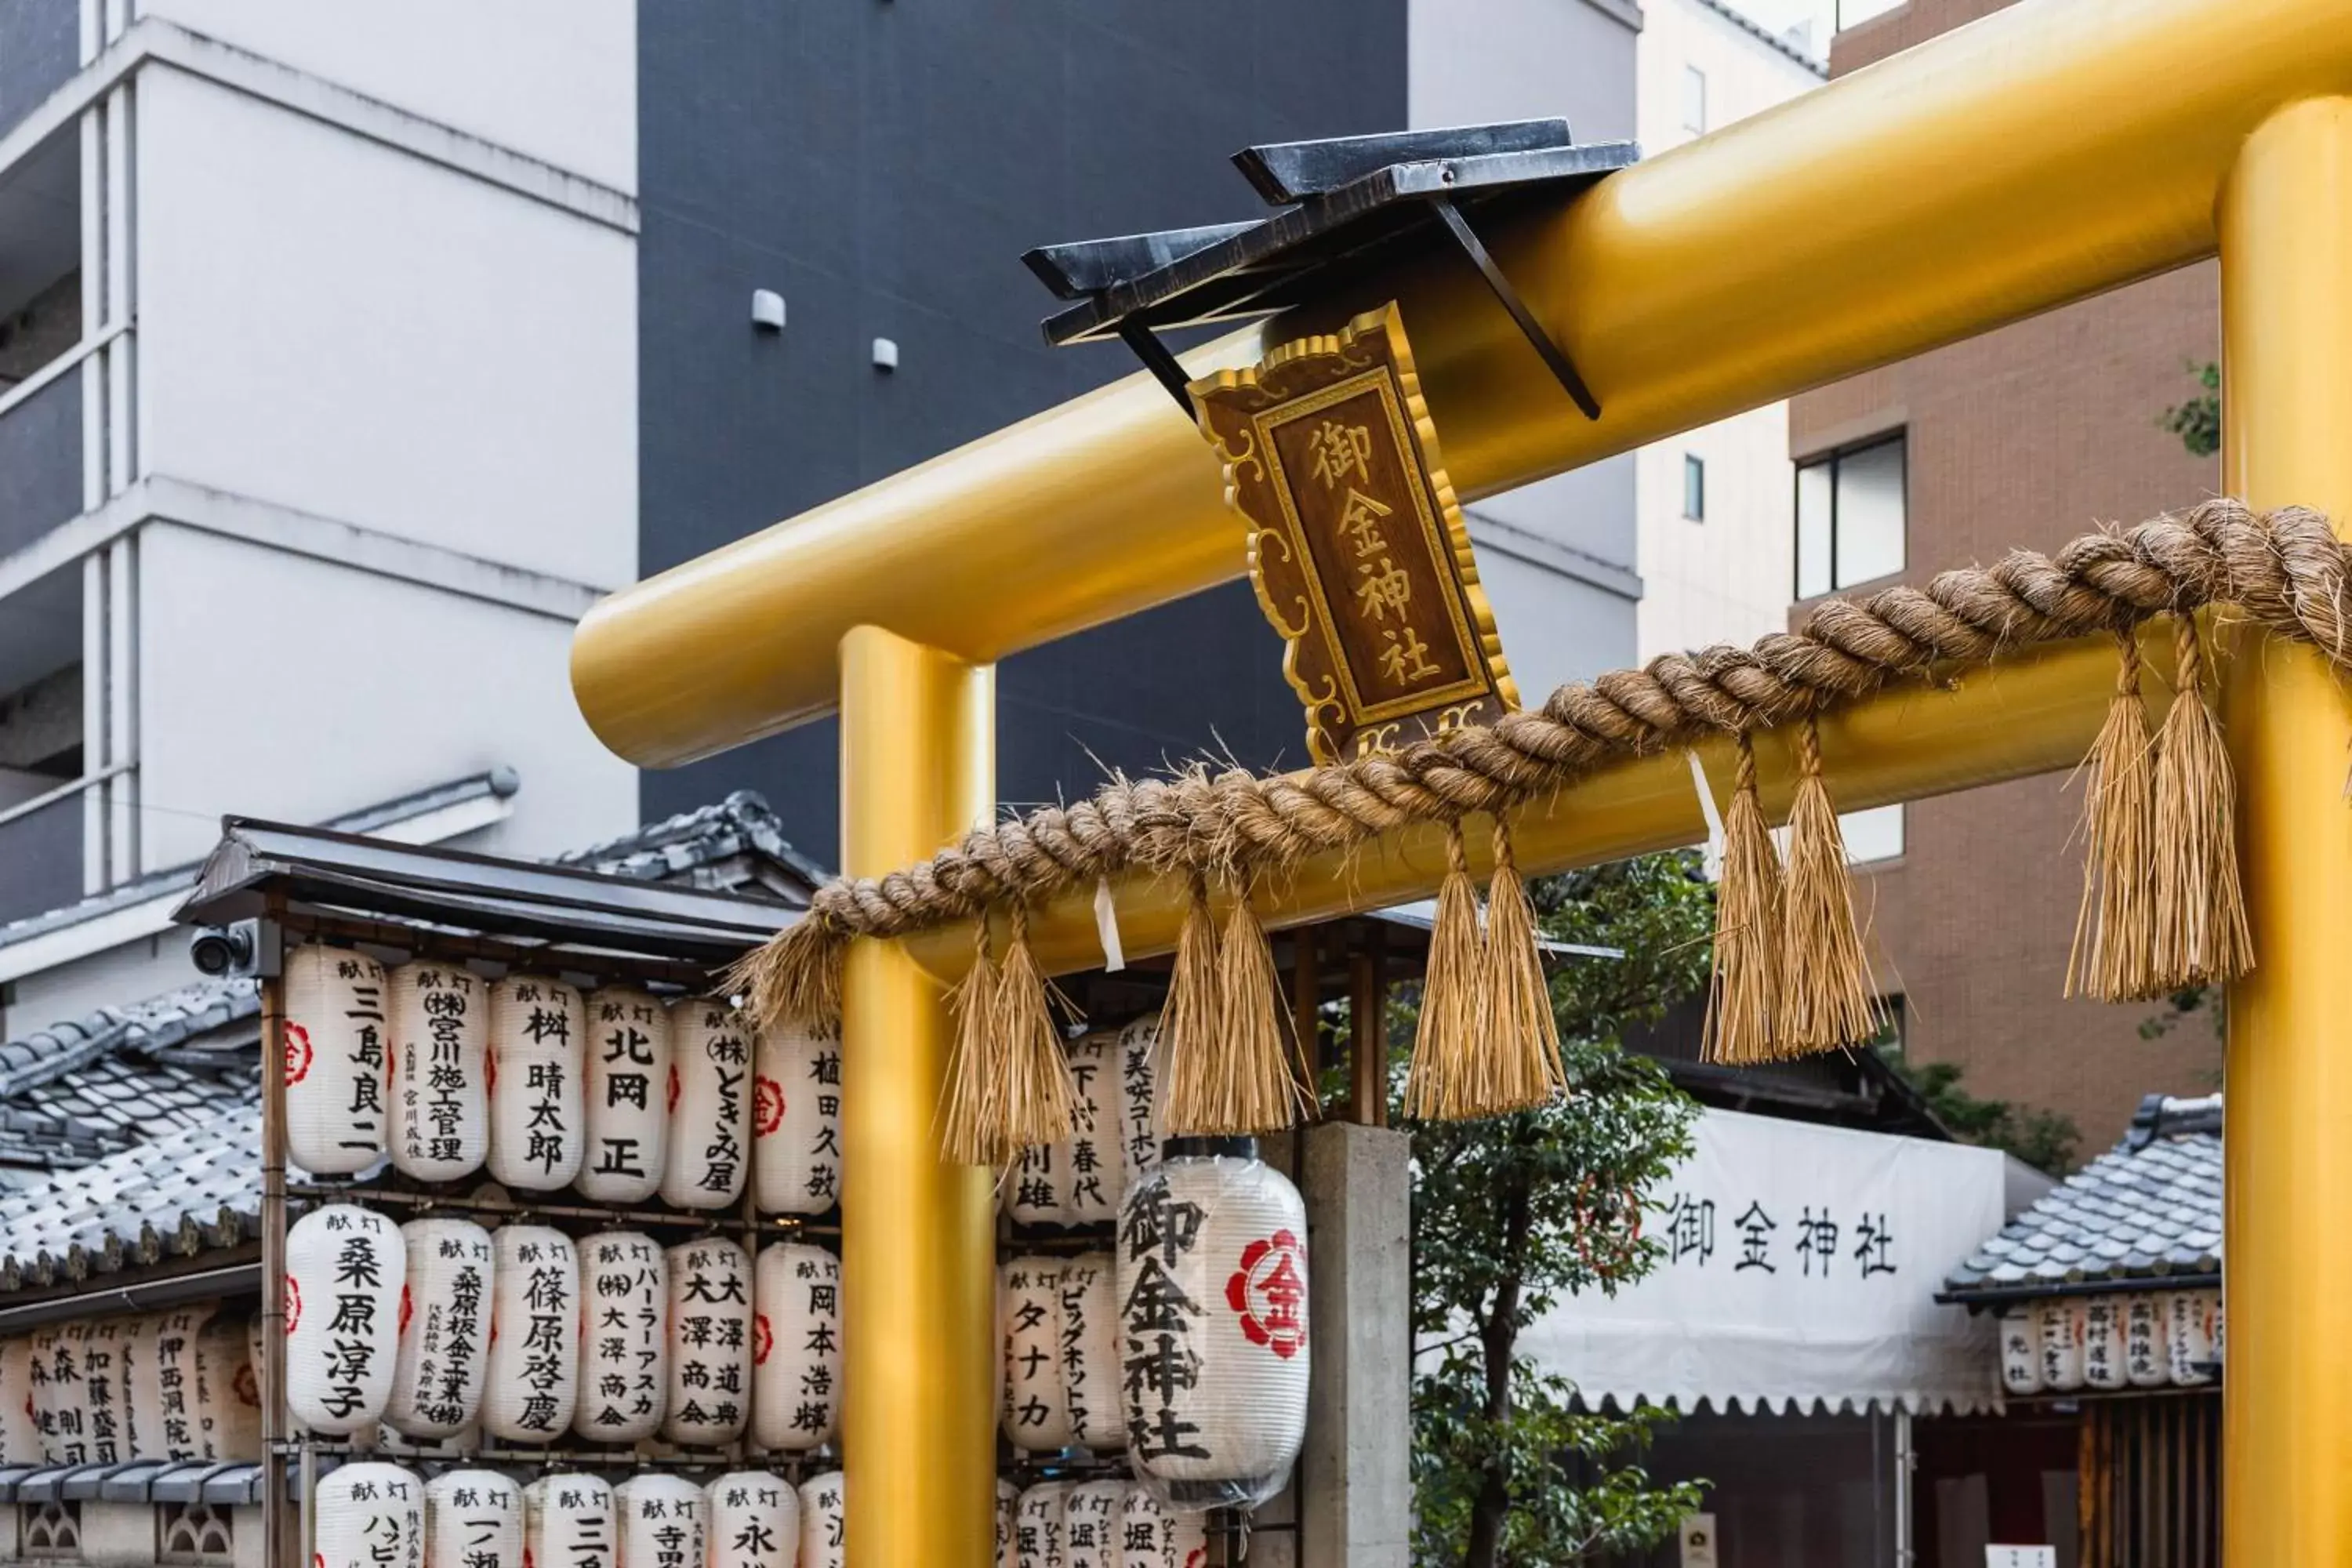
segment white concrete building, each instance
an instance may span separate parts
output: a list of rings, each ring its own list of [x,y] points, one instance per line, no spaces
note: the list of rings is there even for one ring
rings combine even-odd
[[[1640,572],[1644,590],[1637,616],[1640,658],[1723,641],[1745,643],[1784,626],[1793,594],[1793,477],[1788,456],[1786,405],[1777,403],[1645,447],[1635,458]],[[1639,133],[1645,156],[1653,157],[1748,115],[1763,112],[1819,85],[1825,72],[1807,50],[1813,34],[1802,26],[1777,35],[1720,0],[1647,0],[1639,47]]]
[[[359,820],[413,837],[534,856],[619,833],[638,820],[635,774],[595,742],[569,700],[566,667],[572,625],[598,595],[637,576],[635,9],[631,0],[11,0],[0,5],[0,922],[43,916],[39,962],[11,963],[0,934],[0,982],[56,984],[103,968],[114,999],[160,992],[189,972],[164,928],[170,872],[202,858],[226,810],[308,823]]]

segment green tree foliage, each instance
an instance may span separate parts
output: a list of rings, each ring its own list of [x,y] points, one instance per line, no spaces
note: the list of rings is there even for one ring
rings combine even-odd
[[[2158,421],[2159,426],[2179,437],[2189,452],[2199,457],[2209,457],[2219,451],[2221,437],[2220,368],[2217,363],[2209,362],[2200,366],[2193,363],[2188,367],[2203,390],[2180,405],[2167,407]]]
[[[1626,1023],[1651,1020],[1705,984],[1714,899],[1690,856],[1669,854],[1549,879],[1533,888],[1544,931],[1564,941],[1623,949],[1623,960],[1571,959],[1557,967],[1551,984],[1571,1091],[1564,1102],[1478,1123],[1411,1123],[1414,1158],[1412,1299],[1416,1563],[1424,1568],[1559,1568],[1666,1540],[1701,1500],[1697,1484],[1657,1485],[1643,1465],[1653,1432],[1671,1416],[1648,1406],[1620,1415],[1575,1409],[1572,1386],[1516,1353],[1521,1331],[1568,1295],[1612,1292],[1654,1267],[1659,1247],[1637,1231],[1643,1193],[1687,1152],[1696,1108],[1650,1060],[1622,1054],[1615,1040]]]
[[[1916,1065],[1897,1062],[1897,1069],[1917,1089],[1943,1125],[1962,1141],[2003,1151],[2048,1174],[2063,1175],[2074,1167],[2081,1136],[2079,1127],[2071,1118],[2057,1112],[2022,1109],[2008,1101],[1976,1098],[1959,1086],[1962,1070],[1958,1064],[1946,1061]]]

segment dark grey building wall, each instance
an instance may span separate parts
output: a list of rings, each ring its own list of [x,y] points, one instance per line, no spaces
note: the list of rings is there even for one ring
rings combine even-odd
[[[1257,201],[1224,158],[1252,142],[1363,132],[1406,123],[1406,0],[662,0],[639,5],[641,571],[646,576],[1131,371],[1121,348],[1045,349],[1036,325],[1053,301],[1017,260],[1032,244],[1248,216]],[[1300,715],[1279,673],[1279,648],[1245,584],[1236,584],[1009,660],[999,670],[999,796],[1028,804],[1089,790],[1104,764],[1143,772],[1216,745],[1258,765],[1302,761]],[[768,795],[797,844],[829,863],[837,858],[837,735],[829,721],[686,768],[644,775],[644,810],[652,818],[750,786]],[[784,295],[789,322],[782,335],[754,335],[748,306],[760,287]],[[897,342],[901,367],[885,375],[869,364],[873,338]]]
[[[13,127],[74,73],[79,61],[79,8],[78,0],[0,0],[0,133]]]

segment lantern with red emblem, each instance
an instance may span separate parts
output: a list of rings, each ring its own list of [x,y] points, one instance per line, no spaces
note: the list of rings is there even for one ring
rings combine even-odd
[[[1307,1229],[1303,1205],[1292,1184],[1256,1158],[1255,1139],[1169,1140],[1161,1162],[1126,1195],[1120,1220],[1116,1286],[1128,1363],[1122,1373],[1129,1455],[1139,1480],[1178,1512],[1257,1505],[1285,1485],[1303,1441],[1309,1372]],[[1147,1357],[1186,1367],[1186,1377],[1154,1377],[1137,1359]]]
[[[298,1166],[313,1174],[352,1174],[366,1169],[383,1154],[387,1140],[387,1079],[391,1058],[387,1044],[385,973],[379,962],[357,952],[307,942],[289,949],[283,960],[284,1016],[279,1027],[283,1043],[287,1153]]]
[[[756,1261],[754,1296],[752,1436],[761,1447],[777,1452],[806,1452],[834,1439],[840,1408],[842,1363],[839,1259],[823,1248],[803,1243],[779,1241],[762,1249]]]
[[[784,1215],[818,1215],[834,1207],[840,1201],[840,1050],[838,1025],[770,1026],[760,1035],[753,1107],[755,1199],[761,1213]]]
[[[412,1220],[402,1226],[407,1268],[398,1314],[398,1349],[392,1394],[383,1412],[384,1423],[409,1438],[450,1437],[476,1421],[480,1414],[492,1302],[492,1242],[488,1232],[468,1220],[435,1215]]]
[[[315,1433],[351,1436],[378,1421],[392,1394],[397,1352],[398,1307],[405,1279],[405,1249],[398,1228],[384,1215],[352,1205],[333,1203],[313,1210],[296,1222],[286,1237],[285,1323],[288,1405],[293,1417]]]

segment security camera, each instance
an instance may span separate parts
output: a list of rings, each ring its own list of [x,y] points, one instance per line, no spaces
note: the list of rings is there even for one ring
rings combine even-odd
[[[260,921],[247,919],[224,927],[208,927],[198,930],[190,939],[190,958],[199,972],[212,977],[258,977],[268,973],[263,964],[264,954]]]

